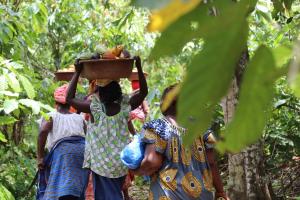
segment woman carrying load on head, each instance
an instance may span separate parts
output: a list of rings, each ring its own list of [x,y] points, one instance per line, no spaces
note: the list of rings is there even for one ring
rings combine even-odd
[[[37,146],[38,146],[37,152],[38,166],[39,170],[44,172],[43,175],[45,185],[43,186],[39,185],[39,189],[44,188],[44,191],[39,190],[37,199],[42,200],[83,200],[88,177],[88,170],[82,168],[84,158],[85,136],[85,132],[86,126],[83,117],[75,113],[70,113],[70,105],[66,101],[66,93],[68,85],[64,85],[55,90],[54,95],[56,106],[56,111],[49,114],[50,118],[48,121],[43,119],[41,123]],[[50,151],[46,158],[44,152],[45,146]]]
[[[181,199],[188,200],[213,200],[213,186],[215,189],[215,199],[225,200],[229,200],[225,193],[217,165],[214,159],[213,144],[215,142],[212,131],[208,130],[204,135],[196,138],[190,147],[184,145],[183,140],[184,135],[189,135],[188,130],[180,126],[177,121],[177,94],[171,101],[166,110],[162,111],[163,117],[146,123],[143,127],[143,133],[142,142],[146,144],[144,156],[139,168],[130,171],[135,174],[140,175],[151,175],[152,178],[150,187],[149,200],[177,200]],[[161,103],[165,102],[168,97],[177,85],[173,85],[166,88],[163,93]]]
[[[76,71],[71,81],[68,91],[67,102],[81,112],[87,113],[91,113],[92,119],[88,126],[87,130],[85,154],[84,167],[86,168],[90,168],[93,174],[93,183],[95,195],[95,200],[123,200],[122,188],[127,172],[127,167],[121,162],[120,153],[125,146],[130,142],[129,139],[128,126],[129,112],[135,109],[142,103],[148,92],[147,84],[142,70],[140,58],[135,56],[135,64],[137,68],[141,87],[139,92],[130,98],[126,95],[122,93],[120,85],[117,81],[108,81],[105,83],[98,81],[97,89],[91,97],[91,100],[86,100],[84,101],[74,98],[76,91],[76,87],[80,73],[81,73],[83,66],[77,62],[76,65]]]

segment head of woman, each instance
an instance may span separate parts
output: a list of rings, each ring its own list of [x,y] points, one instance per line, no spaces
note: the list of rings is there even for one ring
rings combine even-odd
[[[64,103],[64,104],[59,102],[55,102],[56,104],[57,111],[58,110],[67,110],[65,111],[69,110],[68,111],[70,110],[70,105],[66,103]]]
[[[120,85],[117,81],[113,81],[108,84],[102,87],[100,86],[98,86],[98,91],[100,99],[102,103],[112,103],[118,101],[120,101],[122,97],[122,91]]]
[[[178,94],[175,94],[174,99],[173,97],[167,108],[163,110],[161,109],[162,110],[162,114],[165,116],[169,115],[176,116],[177,112],[177,102]],[[178,84],[177,83],[172,85],[171,85],[166,88],[165,89],[162,94],[161,101],[161,107],[162,109],[162,104],[165,103],[166,99],[170,99],[168,97],[171,93],[175,89]]]
[[[66,97],[68,85],[66,84],[62,86],[57,88],[54,92],[54,98],[57,110],[68,110],[70,109],[70,105],[66,102]]]

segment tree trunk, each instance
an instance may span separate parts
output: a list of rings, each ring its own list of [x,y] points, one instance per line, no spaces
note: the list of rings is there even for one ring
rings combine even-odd
[[[22,118],[19,118],[21,119],[13,124],[12,138],[15,144],[18,145],[19,145],[22,140],[24,136],[23,135],[23,130],[24,122]]]
[[[259,142],[248,147],[239,153],[235,154],[228,154],[228,168],[229,172],[228,189],[228,194],[231,200],[271,200],[271,199],[265,179],[263,154],[262,148],[263,150],[262,142]],[[243,72],[249,58],[248,51],[243,52],[240,60],[237,66],[235,76],[233,79],[231,87],[226,97],[222,101],[222,106],[224,113],[224,118],[225,124],[229,123],[233,117],[234,113],[238,100],[239,90]],[[240,133],[243,134],[248,134],[246,133]]]

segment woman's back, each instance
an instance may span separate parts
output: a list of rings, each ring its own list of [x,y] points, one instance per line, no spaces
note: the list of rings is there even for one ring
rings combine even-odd
[[[65,114],[64,114],[57,112],[53,112],[49,114],[52,119],[53,123],[52,130],[49,134],[47,139],[47,143],[46,147],[47,147],[49,151],[57,141],[65,137],[74,136],[80,136],[84,137],[85,136],[84,131],[84,121],[83,117],[75,113]]]
[[[115,178],[123,176],[127,173],[126,165],[123,165],[120,159],[120,153],[123,148],[129,143],[129,137],[128,126],[127,126],[130,108],[129,100],[128,96],[123,96],[120,106],[120,112],[112,116],[109,116],[106,114],[104,105],[102,104],[97,95],[94,94],[91,98],[91,103],[90,107],[94,122],[88,124],[88,132],[86,138],[87,142],[91,144],[86,150],[84,167],[90,168],[99,175],[111,178]]]

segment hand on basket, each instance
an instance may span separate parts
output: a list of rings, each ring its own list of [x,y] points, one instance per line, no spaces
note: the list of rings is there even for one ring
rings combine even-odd
[[[81,59],[76,59],[74,64],[76,72],[79,73],[81,73],[83,68],[83,64],[79,62],[80,60]]]

